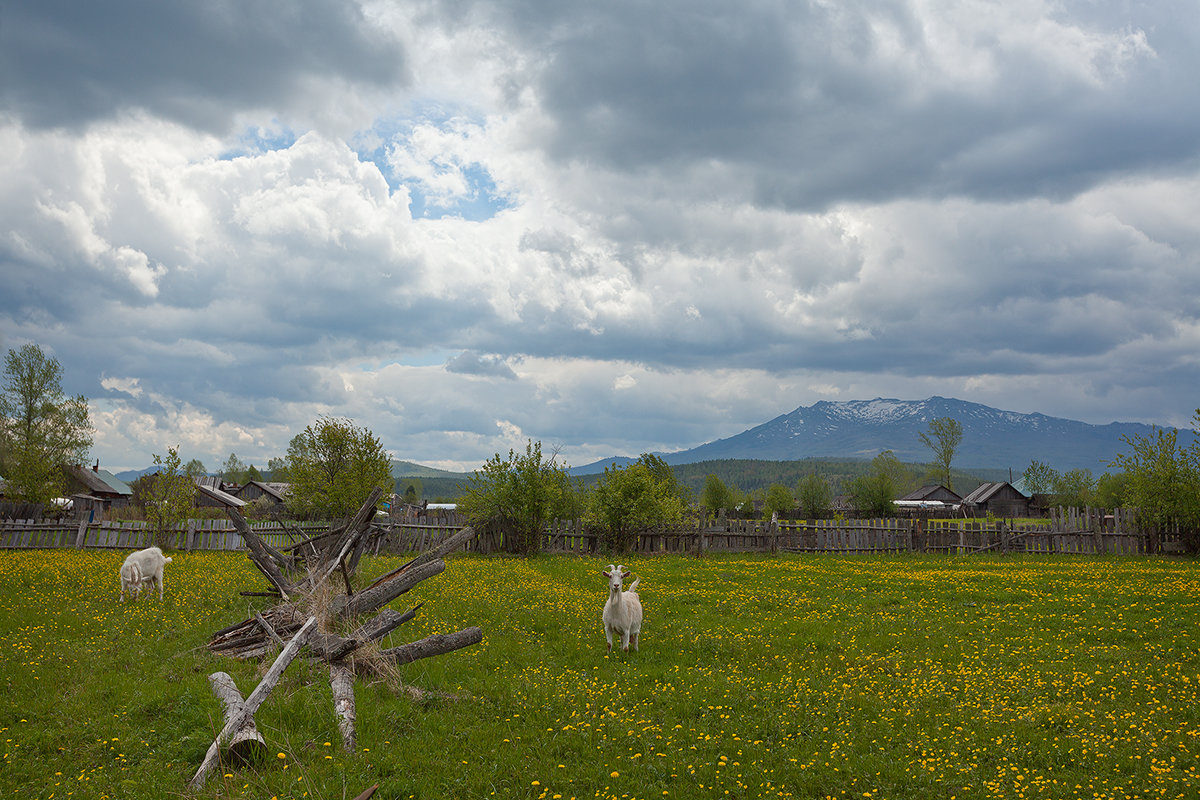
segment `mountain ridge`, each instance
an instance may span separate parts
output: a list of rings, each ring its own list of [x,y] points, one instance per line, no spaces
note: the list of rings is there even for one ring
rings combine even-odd
[[[933,419],[949,416],[961,423],[964,434],[953,463],[967,469],[1009,469],[1020,473],[1035,459],[1058,470],[1089,469],[1100,475],[1119,454],[1130,450],[1123,437],[1151,436],[1158,425],[1115,422],[1100,426],[1036,413],[1011,412],[963,400],[935,396],[920,401],[889,398],[849,401],[819,401],[810,406],[802,406],[736,435],[672,453],[658,453],[669,465],[728,459],[800,460],[811,458],[869,459],[888,449],[902,462],[925,463],[932,459],[932,453],[919,439]],[[611,458],[573,469],[573,473],[583,475],[603,470],[603,465],[622,462]],[[1179,443],[1186,447],[1195,437],[1191,431],[1179,430]]]

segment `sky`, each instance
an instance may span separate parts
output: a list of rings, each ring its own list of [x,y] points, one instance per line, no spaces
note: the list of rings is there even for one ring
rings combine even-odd
[[[578,2],[574,0],[110,0],[6,0],[0,7],[0,353],[34,342],[63,365],[63,389],[89,398],[96,460],[111,470],[147,467],[170,447],[215,469],[231,454],[262,467],[321,416],[344,418],[372,431],[395,458],[466,471],[533,439],[574,467],[614,455],[675,451],[725,437],[819,400],[946,397],[1099,424],[1122,420],[1189,427],[1200,396],[1200,18],[1191,1],[889,0]]]

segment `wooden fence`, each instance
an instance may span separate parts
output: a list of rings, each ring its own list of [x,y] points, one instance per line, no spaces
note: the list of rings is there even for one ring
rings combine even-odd
[[[788,521],[732,520],[715,523],[649,528],[630,535],[627,550],[642,554],[702,554],[708,552],[809,552],[859,554],[882,553],[933,553],[1148,554],[1183,552],[1179,532],[1140,531],[1130,511],[1057,510],[1045,521],[1017,524],[1004,520],[937,520],[903,519]],[[154,532],[143,522],[0,521],[0,549],[72,547],[138,549],[155,543]],[[432,521],[385,521],[376,525],[366,551],[399,553],[424,551],[458,530],[466,521],[455,515]],[[167,535],[165,545],[178,550],[245,550],[245,546],[230,522],[223,520],[191,520]],[[603,535],[584,526],[580,520],[551,522],[544,534],[542,548],[545,552],[584,554],[605,552]],[[273,522],[252,524],[252,528],[271,546],[282,550],[328,527],[320,522],[285,528]],[[464,549],[485,554],[505,552],[507,546],[502,531],[482,530]]]

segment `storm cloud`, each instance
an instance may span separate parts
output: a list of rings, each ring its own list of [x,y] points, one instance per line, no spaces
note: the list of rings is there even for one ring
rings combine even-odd
[[[372,429],[399,458],[467,470],[531,437],[558,448],[569,462],[696,446],[821,399],[945,396],[1098,423],[1121,420],[1186,426],[1200,390],[1200,109],[1196,15],[1175,4],[1001,2],[777,3],[347,2],[151,3],[130,0],[97,8],[9,2],[0,15],[0,348],[37,342],[62,361],[69,390],[91,398],[98,458],[115,467],[140,467],[169,446],[214,465],[232,451],[257,464],[284,453],[289,438],[322,413],[346,416]]]

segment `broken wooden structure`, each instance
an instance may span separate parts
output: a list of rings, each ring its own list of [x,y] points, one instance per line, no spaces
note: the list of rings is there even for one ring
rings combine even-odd
[[[279,551],[263,542],[234,508],[227,512],[249,550],[249,558],[270,583],[270,590],[242,594],[278,597],[278,603],[212,635],[207,647],[213,652],[242,659],[259,658],[279,648],[301,656],[328,664],[331,691],[344,747],[349,751],[355,750],[355,720],[354,677],[361,674],[379,675],[389,667],[447,653],[481,642],[481,628],[472,627],[449,634],[434,634],[423,639],[387,649],[372,648],[369,657],[355,658],[357,653],[415,617],[422,603],[403,613],[385,607],[423,581],[445,571],[444,556],[459,549],[475,535],[474,528],[465,527],[402,566],[355,590],[353,584],[357,566],[372,530],[372,523],[381,490],[376,489],[352,519]],[[211,675],[214,690],[226,703],[226,725],[212,747],[218,749],[227,742],[253,740],[253,713],[274,685],[264,687],[266,678],[250,696],[258,701],[251,709],[251,699],[242,702],[235,686]],[[287,663],[280,664],[282,656],[274,662],[280,675]],[[204,783],[200,771],[192,782]],[[252,753],[255,745],[239,745]],[[235,756],[227,744],[226,758]]]

